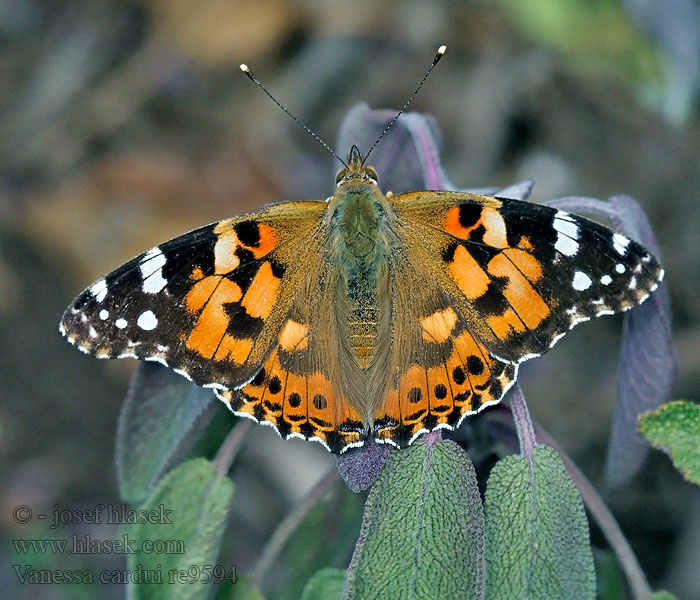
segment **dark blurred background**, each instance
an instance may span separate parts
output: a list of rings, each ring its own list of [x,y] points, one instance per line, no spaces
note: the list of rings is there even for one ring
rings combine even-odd
[[[332,145],[343,114],[360,100],[375,108],[400,108],[421,78],[439,44],[448,44],[448,52],[411,108],[434,115],[443,133],[442,157],[448,176],[460,187],[500,186],[535,177],[534,202],[571,194],[604,198],[622,193],[636,197],[648,213],[659,239],[670,288],[680,366],[674,397],[698,398],[700,385],[700,247],[700,4],[694,0],[540,0],[458,1],[278,0],[0,0],[0,456],[0,553],[2,598],[122,598],[120,586],[20,586],[9,564],[31,564],[36,568],[123,567],[118,555],[18,557],[10,539],[68,537],[76,528],[50,532],[46,524],[16,525],[11,509],[23,503],[38,512],[119,502],[112,456],[117,416],[135,361],[97,362],[78,353],[61,339],[56,326],[66,305],[93,280],[151,246],[190,229],[274,201],[329,196],[337,163],[239,72],[238,64],[245,61],[286,106]],[[615,491],[604,489],[603,466],[613,410],[621,318],[610,316],[577,329],[549,354],[522,369],[522,382],[532,413],[560,442],[599,489],[618,518],[654,587],[667,587],[681,598],[700,599],[700,495],[656,452],[631,484]],[[296,440],[281,442],[270,428],[255,427],[234,471],[235,503],[224,552],[245,574],[279,519],[296,504],[334,461],[320,446]],[[290,598],[301,567],[296,563],[320,536],[338,552],[307,560],[316,566],[346,566],[358,531],[363,498],[338,487],[324,512],[297,537],[266,584],[272,591],[281,580]],[[599,563],[619,579],[598,529],[591,527]],[[217,418],[224,431],[233,421],[221,406]]]

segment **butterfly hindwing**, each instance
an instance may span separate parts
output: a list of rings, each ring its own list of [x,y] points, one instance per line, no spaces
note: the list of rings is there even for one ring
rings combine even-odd
[[[494,358],[483,343],[470,329],[469,325],[457,309],[454,302],[436,280],[432,267],[419,252],[413,251],[416,241],[404,228],[393,250],[390,288],[392,303],[392,332],[391,355],[387,371],[391,374],[383,401],[374,413],[374,435],[379,440],[402,446],[409,444],[421,433],[438,428],[456,428],[465,417],[499,401],[515,379],[518,366]]]
[[[299,202],[274,205],[255,212],[209,225],[162,244],[137,257],[95,283],[82,293],[65,312],[60,326],[68,340],[85,352],[103,359],[128,356],[159,361],[200,384],[220,388],[237,387],[254,377],[276,341],[284,316],[289,309],[309,263],[303,259],[306,254],[318,254],[316,236],[325,208],[323,202]]]
[[[255,378],[239,390],[217,392],[219,396],[237,414],[253,418],[257,421],[272,424],[283,438],[298,437],[318,441],[336,454],[349,447],[362,445],[366,434],[363,418],[347,397],[340,361],[342,345],[337,324],[336,304],[338,293],[338,280],[337,273],[321,252],[310,259],[307,276],[282,324],[273,349]],[[326,230],[320,229],[318,237],[325,241]]]

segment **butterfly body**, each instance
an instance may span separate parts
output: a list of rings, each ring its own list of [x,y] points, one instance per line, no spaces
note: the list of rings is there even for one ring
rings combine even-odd
[[[422,191],[391,196],[381,193],[374,169],[365,166],[360,152],[354,146],[336,181],[336,193],[326,201],[282,203],[206,226],[163,244],[130,261],[83,292],[66,311],[60,327],[69,340],[85,352],[101,358],[133,357],[159,361],[199,384],[210,386],[234,413],[274,426],[281,436],[317,440],[336,453],[362,444],[367,436],[401,447],[426,431],[459,426],[463,418],[499,401],[516,379],[519,362],[544,353],[573,326],[592,317],[625,310],[645,301],[664,274],[656,259],[638,243],[587,219],[528,202],[455,192]]]

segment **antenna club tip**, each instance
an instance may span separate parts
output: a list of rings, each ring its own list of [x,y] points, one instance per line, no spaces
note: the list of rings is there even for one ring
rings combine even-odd
[[[442,45],[438,48],[437,53],[438,55],[442,55],[445,54],[447,47],[446,45]]]
[[[242,72],[247,73],[249,72],[249,69],[247,65],[242,63],[242,64],[239,65],[239,69],[240,68]]]

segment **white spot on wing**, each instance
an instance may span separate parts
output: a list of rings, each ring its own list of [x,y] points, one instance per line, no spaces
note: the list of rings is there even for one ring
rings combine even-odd
[[[606,274],[601,277],[600,282],[603,285],[608,285],[612,282],[612,278],[608,275]]]
[[[162,268],[167,262],[165,257],[158,247],[154,247],[145,254],[139,267],[143,280],[143,284],[142,289],[144,293],[155,294],[160,293],[167,284],[167,280],[163,277]]]
[[[154,330],[158,323],[158,321],[155,315],[151,310],[147,310],[140,315],[137,320],[137,325],[142,329],[148,331]]]
[[[630,239],[618,233],[614,233],[612,239],[615,250],[623,257],[627,251],[627,247],[630,243]]]
[[[578,252],[579,246],[578,241],[579,229],[578,224],[574,221],[570,215],[558,210],[553,221],[553,226],[557,233],[557,238],[555,244],[555,249],[566,256],[573,256]]]
[[[126,328],[128,324],[126,320],[123,318],[118,318],[115,322],[115,326],[120,329],[122,329]]]
[[[622,263],[617,263],[615,266],[615,271],[620,274],[624,273],[626,269],[625,265],[621,264]]]
[[[581,271],[575,271],[573,279],[572,284],[574,288],[578,291],[583,291],[589,288],[592,282],[591,278],[588,275]]]
[[[104,279],[100,279],[92,285],[89,289],[90,293],[94,296],[97,302],[100,303],[105,299],[108,290],[106,282]]]
[[[102,320],[106,320],[109,316],[109,311],[105,309],[101,309],[99,313],[99,318]]]
[[[555,249],[565,256],[574,256],[578,251],[579,246],[577,242],[566,236],[559,233],[555,245]]]

